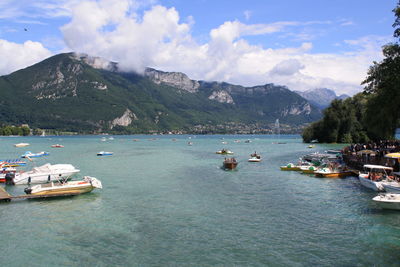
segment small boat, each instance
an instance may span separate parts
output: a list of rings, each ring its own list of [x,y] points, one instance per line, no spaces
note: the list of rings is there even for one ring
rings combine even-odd
[[[309,145],[308,148],[314,148],[316,146],[314,145]]]
[[[301,166],[300,168],[302,173],[305,174],[313,174],[319,169],[315,166],[311,165],[307,166]]]
[[[220,154],[224,155],[231,154],[235,154],[231,151],[226,149],[222,149],[222,150],[216,152],[216,154]]]
[[[44,152],[44,151],[36,153],[32,153],[31,151],[29,151],[25,152],[22,156],[21,154],[21,158],[35,158],[49,155],[49,152]]]
[[[387,193],[385,194],[380,194],[372,199],[375,203],[376,203],[383,209],[400,210],[400,194]]]
[[[103,141],[107,141],[107,138],[106,137],[102,137],[101,140],[101,141],[105,142]]]
[[[16,168],[12,167],[3,167],[0,171],[0,183],[5,183],[6,181],[6,175],[10,173],[13,174],[17,171]]]
[[[31,171],[15,173],[15,177],[12,177],[12,184],[22,184],[47,183],[53,181],[57,181],[62,178],[67,179],[81,170],[75,168],[72,164],[57,164],[53,165],[49,163],[43,165],[38,167],[34,167]]]
[[[53,148],[63,148],[64,146],[60,144],[55,144],[50,146]]]
[[[97,153],[97,156],[108,156],[113,155],[113,152],[111,152],[101,151]]]
[[[326,153],[331,154],[340,154],[341,152],[341,150],[329,149],[331,150],[327,150]]]
[[[375,191],[383,191],[385,190],[383,184],[383,183],[387,181],[385,178],[389,176],[388,173],[390,174],[393,172],[393,168],[379,165],[375,165],[367,164],[368,165],[364,165],[364,171],[359,173],[359,180],[362,185]]]
[[[28,143],[17,143],[19,144],[14,144],[15,147],[25,147],[31,145]]]
[[[236,168],[238,164],[238,163],[235,158],[225,158],[224,163],[223,161],[223,165],[224,169],[227,169],[232,170]]]
[[[348,176],[353,176],[354,174],[352,171],[336,169],[323,168],[321,169],[314,172],[314,173],[316,177],[325,178],[344,178]]]
[[[188,144],[190,146],[194,145],[193,144],[193,142],[189,141]]]
[[[53,182],[46,184],[37,185],[30,187],[24,189],[25,193],[31,195],[65,195],[72,194],[70,195],[81,194],[86,193],[91,191],[96,188],[101,189],[102,187],[101,181],[93,177],[88,176],[84,176],[83,180],[77,181],[63,181]]]
[[[248,162],[260,162],[261,160],[261,156],[255,152],[256,153],[254,153],[250,155],[250,159],[248,159]]]
[[[301,171],[301,167],[304,165],[295,165],[292,163],[288,163],[288,164],[284,166],[280,166],[280,169],[283,171]]]
[[[248,139],[243,142],[247,143],[251,143],[251,141],[252,140]]]

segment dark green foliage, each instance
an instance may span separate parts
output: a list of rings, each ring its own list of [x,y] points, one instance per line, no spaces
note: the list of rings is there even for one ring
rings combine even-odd
[[[30,134],[30,130],[28,127],[24,126],[20,127],[12,126],[7,125],[7,126],[0,127],[0,135],[8,136],[13,135],[26,136]]]
[[[368,141],[368,138],[363,126],[363,120],[364,122],[363,114],[365,114],[365,106],[367,102],[367,95],[360,93],[351,98],[348,98],[344,100],[334,100],[328,108],[324,112],[324,116],[322,120],[313,123],[304,130],[302,135],[304,142],[310,142],[313,140],[317,140],[322,143],[355,143]]]

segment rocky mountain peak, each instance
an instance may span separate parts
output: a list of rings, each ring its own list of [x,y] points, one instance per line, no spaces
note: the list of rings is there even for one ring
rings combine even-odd
[[[157,84],[165,84],[188,92],[193,93],[197,92],[200,85],[198,81],[192,80],[185,74],[184,73],[176,72],[165,72],[157,70],[150,68],[146,68],[145,73],[144,71],[144,76],[148,78]]]

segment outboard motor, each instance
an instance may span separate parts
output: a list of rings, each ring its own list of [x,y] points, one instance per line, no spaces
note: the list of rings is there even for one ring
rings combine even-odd
[[[31,194],[32,190],[32,189],[28,187],[24,189],[24,192],[27,194]]]
[[[6,185],[15,185],[14,181],[15,175],[15,173],[13,172],[10,172],[6,173],[5,177],[5,181]]]

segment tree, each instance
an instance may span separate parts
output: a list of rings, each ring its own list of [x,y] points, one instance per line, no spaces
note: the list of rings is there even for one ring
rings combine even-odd
[[[390,139],[394,137],[395,131],[400,123],[400,109],[397,107],[400,102],[400,46],[398,42],[386,44],[383,48],[384,59],[380,62],[374,62],[370,68],[366,80],[362,83],[366,85],[364,91],[371,96],[367,104],[365,123],[367,126],[368,135],[374,139]],[[393,11],[396,17],[393,27],[395,28],[394,37],[399,38],[400,36],[400,0],[396,7]]]

